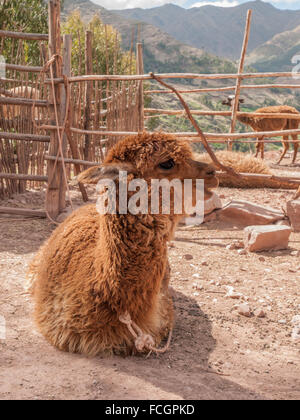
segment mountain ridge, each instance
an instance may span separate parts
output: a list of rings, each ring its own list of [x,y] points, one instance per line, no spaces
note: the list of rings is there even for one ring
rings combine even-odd
[[[145,71],[164,72],[194,72],[213,73],[215,72],[228,73],[236,71],[236,66],[231,60],[221,59],[203,50],[185,44],[178,41],[170,35],[164,32],[155,26],[145,23],[141,23],[141,40],[143,43]],[[121,17],[114,11],[110,11],[93,3],[89,0],[65,0],[63,12],[64,19],[68,14],[77,9],[81,12],[82,20],[89,21],[96,13],[100,13],[102,21],[115,27],[122,34],[122,44],[125,49],[130,49],[132,28],[135,27],[135,32],[137,29],[137,22],[133,19]]]
[[[212,54],[232,60],[239,58],[243,37],[247,10],[252,8],[253,12],[248,51],[251,51],[266,42],[278,33],[293,29],[299,24],[300,16],[300,10],[281,10],[268,3],[259,0],[247,2],[233,7],[224,8],[217,6],[208,5],[189,9],[184,9],[176,5],[168,4],[150,9],[144,9],[138,8],[113,11],[120,16],[149,24],[158,27],[181,42],[207,51]]]

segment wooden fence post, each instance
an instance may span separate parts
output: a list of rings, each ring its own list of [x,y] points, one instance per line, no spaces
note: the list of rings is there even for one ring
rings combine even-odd
[[[63,171],[61,162],[57,162],[56,166],[54,161],[48,161],[47,169],[48,175],[48,194],[47,192],[45,207],[50,216],[55,219],[62,209],[64,200],[62,198],[63,193],[61,191],[64,186]],[[60,54],[61,50],[60,17],[60,0],[49,0],[49,53],[50,59],[53,55]],[[61,102],[63,85],[59,84],[54,84],[55,96],[52,95],[51,104],[51,120],[52,125],[56,126],[56,121],[55,116],[54,105],[56,102],[59,117],[61,118]],[[57,130],[51,130],[49,152],[50,155],[56,156],[59,150],[59,140]],[[62,73],[62,65],[61,60],[56,59],[53,66],[53,78],[61,77]]]
[[[239,76],[236,81],[235,93],[235,97],[233,103],[231,121],[231,126],[230,131],[232,134],[235,130],[239,100],[242,78],[240,75],[243,73],[245,57],[247,49],[250,31],[251,19],[252,14],[252,10],[248,10],[244,35],[243,43],[242,47],[240,60],[239,64],[238,73]],[[232,145],[233,145],[232,141],[228,141],[228,150],[232,150]]]
[[[86,31],[85,36],[85,75],[89,75],[93,74],[93,60],[92,39],[93,35],[91,31]],[[93,86],[93,82],[86,82],[85,99],[85,114],[84,129],[89,130],[90,125],[91,113],[91,102]],[[84,160],[89,160],[89,153],[91,137],[90,135],[85,135],[84,146]]]
[[[64,35],[63,38],[63,64],[62,62],[63,67],[62,71],[64,76],[71,77],[71,56],[72,40],[71,35]],[[60,197],[59,210],[62,211],[66,206],[66,187],[65,176],[63,170],[61,170],[60,188]],[[60,125],[62,125],[65,119],[66,115],[67,97],[67,93],[65,87],[61,91],[60,116],[59,114]],[[66,156],[67,152],[67,137],[65,132],[62,139],[62,143],[63,155]]]
[[[138,83],[138,126],[137,128],[140,133],[144,130],[144,91],[143,82],[141,79]],[[136,61],[137,73],[139,75],[144,74],[143,54],[143,50],[142,43],[137,43],[136,50],[136,57],[137,63]]]

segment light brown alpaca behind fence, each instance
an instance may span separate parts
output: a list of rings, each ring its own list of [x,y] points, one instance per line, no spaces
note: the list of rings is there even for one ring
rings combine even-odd
[[[98,214],[95,205],[87,205],[76,211],[56,229],[48,241],[41,249],[31,267],[31,274],[34,280],[33,289],[35,304],[35,319],[39,329],[49,342],[65,351],[94,355],[104,352],[114,352],[128,354],[135,351],[136,341],[119,318],[128,312],[133,320],[144,333],[150,334],[156,346],[167,335],[173,324],[173,303],[168,290],[169,274],[167,251],[167,242],[171,239],[176,226],[185,213],[175,214],[173,210],[175,197],[171,195],[171,214],[153,214],[149,209],[147,214],[121,214],[117,205],[116,214]],[[109,152],[102,166],[90,168],[78,177],[79,182],[96,184],[99,180],[108,178],[116,183],[118,188],[119,170],[128,172],[128,179],[142,179],[146,181],[149,191],[148,200],[151,195],[151,184],[153,179],[180,180],[202,178],[205,182],[205,195],[208,199],[211,195],[208,189],[218,185],[213,166],[193,160],[189,144],[172,136],[158,133],[152,135],[145,133],[141,135],[126,138],[115,145]],[[195,204],[195,189],[193,189],[193,199]],[[128,191],[129,197],[134,193]],[[117,192],[117,204],[119,199]]]
[[[35,88],[28,86],[19,86],[14,88],[13,88],[6,91],[0,95],[2,97],[20,98],[35,99],[39,99],[39,90]],[[7,120],[9,120],[13,111],[13,117],[21,116],[23,105],[13,105],[3,104],[1,106],[2,110],[0,114],[0,118]],[[35,110],[35,117],[38,118],[38,107]]]
[[[276,131],[292,129],[298,129],[300,120],[281,118],[268,118],[249,116],[237,116],[237,119],[242,123],[251,127],[256,132],[263,131]],[[257,109],[255,112],[260,113],[284,113],[299,114],[296,108],[289,106],[269,106]],[[256,149],[256,153],[255,157],[257,157],[260,151],[262,160],[264,157],[264,136],[262,136],[257,138]],[[289,148],[289,135],[283,135],[283,151],[277,163],[278,165],[280,163],[286,154]],[[292,163],[295,163],[299,145],[297,133],[290,135],[295,142],[293,144],[294,150]],[[234,95],[230,95],[227,99],[222,102],[222,104],[232,107],[234,98]],[[241,98],[238,105],[238,112],[240,109],[240,104],[245,101]]]

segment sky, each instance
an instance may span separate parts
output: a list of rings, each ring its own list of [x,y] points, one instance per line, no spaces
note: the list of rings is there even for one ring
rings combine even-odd
[[[205,5],[212,5],[224,7],[230,7],[247,2],[248,0],[92,0],[93,2],[102,6],[108,9],[114,9],[143,8],[150,8],[154,7],[161,6],[168,3],[172,3],[185,8],[198,7]],[[271,0],[267,2],[280,9],[287,9],[300,10],[300,0]]]

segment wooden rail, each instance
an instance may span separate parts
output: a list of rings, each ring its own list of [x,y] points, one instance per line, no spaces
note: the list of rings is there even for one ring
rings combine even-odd
[[[34,175],[22,174],[4,173],[0,173],[0,178],[7,179],[19,180],[26,181],[48,182],[48,177],[46,176]]]
[[[48,41],[48,34],[30,33],[14,32],[10,31],[0,30],[0,38],[6,38],[4,37],[10,38],[21,39],[25,40]]]
[[[21,208],[5,207],[1,206],[0,209],[0,213],[3,214],[10,214],[21,215],[31,217],[35,217],[46,218],[47,216],[45,211],[43,210],[22,209]]]
[[[64,158],[64,162],[67,164],[74,164],[81,165],[89,167],[90,166],[96,166],[101,164],[99,163],[84,160],[69,158]],[[57,159],[57,161],[62,162],[62,158],[57,158],[54,156],[45,155],[45,160],[50,160],[54,161]]]
[[[40,73],[43,69],[43,67],[35,66],[18,65],[16,64],[5,63],[5,69],[8,70],[14,70],[20,72],[31,72]]]
[[[1,132],[0,130],[0,139],[18,140],[25,141],[29,141],[46,142],[50,142],[50,136],[46,136],[30,134],[17,133],[5,132]]]
[[[0,96],[0,104],[11,105],[27,106],[31,106],[31,108],[34,104],[36,107],[48,107],[50,103],[46,100],[37,100],[25,98],[18,98],[4,97]]]
[[[296,74],[292,72],[269,72],[267,73],[248,73],[238,74],[240,73],[232,74],[206,74],[184,73],[170,73],[156,74],[159,78],[164,79],[198,79],[203,80],[232,79],[236,79],[240,78],[243,79],[266,78],[270,78],[274,77],[278,78],[283,77],[292,77]],[[68,78],[69,83],[81,82],[94,81],[118,81],[125,80],[123,81],[144,80],[153,80],[153,77],[149,74],[145,74],[141,75],[92,75],[76,76]],[[63,78],[59,79],[56,79],[63,82]]]
[[[271,88],[288,89],[300,89],[300,84],[267,84],[249,85],[245,84],[240,86],[240,89],[267,89]],[[204,88],[182,90],[178,89],[177,91],[184,94],[195,93],[217,92],[221,92],[234,91],[236,86],[229,86],[227,87]],[[157,90],[154,89],[150,90],[146,90],[144,94],[174,94],[174,92],[170,90],[157,89]]]
[[[237,112],[237,116],[247,116],[257,118],[262,118],[275,119],[282,118],[300,120],[300,114],[282,113],[269,113],[247,112],[241,112]],[[184,111],[180,110],[170,110],[151,108],[145,108],[144,112],[152,114],[157,114],[155,113],[166,115],[180,115],[184,116],[185,115]],[[204,116],[231,116],[231,111],[211,111],[189,110],[192,114]]]
[[[295,129],[293,130],[270,131],[264,132],[258,132],[236,133],[204,133],[208,139],[216,139],[230,138],[234,139],[247,138],[256,138],[259,136],[271,137],[276,136],[282,136],[288,134],[300,134],[300,129]],[[97,135],[118,136],[123,136],[138,135],[138,132],[112,131],[100,131],[84,130],[71,127],[70,130],[72,132],[84,135],[84,134]],[[196,142],[200,142],[199,138],[199,134],[195,132],[174,132],[169,134],[179,137],[194,138],[198,138],[190,141]],[[273,142],[281,142],[281,140],[275,141]]]

